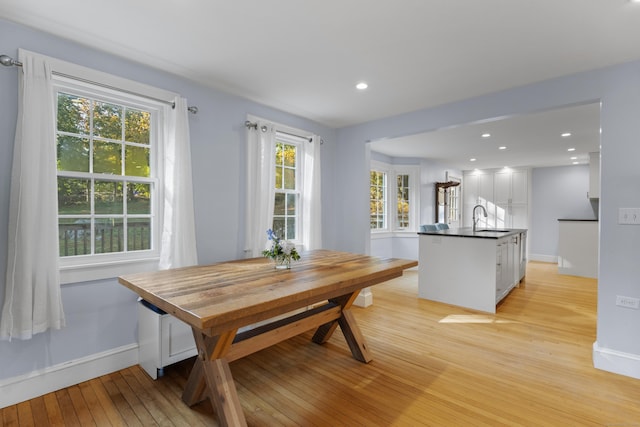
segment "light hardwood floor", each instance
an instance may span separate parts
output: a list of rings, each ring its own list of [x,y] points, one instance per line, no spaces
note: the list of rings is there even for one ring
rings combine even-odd
[[[596,333],[596,280],[556,275],[557,265],[531,262],[528,266],[526,281],[501,303],[496,316],[417,299],[417,271],[407,272],[404,277],[374,287],[374,305],[366,309],[354,308],[355,314],[375,359],[370,364],[363,364],[353,359],[341,334],[337,332],[325,346],[310,343],[310,334],[306,334],[232,363],[231,367],[248,423],[253,426],[560,426],[640,426],[640,381],[595,369],[592,364],[592,348]],[[0,420],[6,426],[82,425],[181,426],[218,425],[208,400],[190,409],[179,399],[192,360],[166,368],[164,377],[154,382],[136,366],[0,410]]]

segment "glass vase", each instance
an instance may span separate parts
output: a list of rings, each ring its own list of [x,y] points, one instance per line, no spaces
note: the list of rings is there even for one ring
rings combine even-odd
[[[291,257],[283,256],[284,257],[279,257],[273,258],[274,268],[277,270],[291,269]]]

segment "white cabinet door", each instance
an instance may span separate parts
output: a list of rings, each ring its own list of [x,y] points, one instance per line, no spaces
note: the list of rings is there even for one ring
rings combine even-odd
[[[493,173],[472,173],[464,175],[463,186],[463,197],[464,201],[463,216],[463,226],[472,226],[473,208],[478,204],[484,206],[488,214],[486,219],[479,210],[477,213],[479,216],[478,227],[493,227],[495,223],[495,209],[493,205]]]
[[[496,252],[496,303],[506,296],[511,287],[511,280],[512,278],[510,272],[512,269],[512,262],[510,252],[510,239],[502,239],[497,241]]]
[[[495,180],[494,178],[495,188],[494,192],[495,196],[495,203],[500,205],[519,204],[528,204],[528,171],[524,170],[510,170],[508,171],[502,171],[495,173]]]
[[[510,203],[511,195],[512,191],[511,190],[511,172],[502,171],[495,173],[494,180],[495,190],[494,188],[495,204],[506,205]]]

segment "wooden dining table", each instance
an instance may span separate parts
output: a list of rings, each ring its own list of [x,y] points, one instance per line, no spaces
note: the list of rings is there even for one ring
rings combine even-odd
[[[120,276],[119,282],[153,305],[187,323],[192,329],[198,353],[182,396],[184,402],[191,406],[209,397],[217,415],[220,424],[226,426],[244,426],[246,422],[231,372],[229,363],[305,332],[315,329],[312,341],[319,344],[327,342],[339,325],[354,358],[367,364],[372,359],[369,349],[350,308],[362,289],[401,276],[405,269],[417,266],[417,261],[391,258],[384,258],[327,250],[315,250],[302,253],[301,260],[293,263],[290,270],[276,270],[267,258],[255,258]]]

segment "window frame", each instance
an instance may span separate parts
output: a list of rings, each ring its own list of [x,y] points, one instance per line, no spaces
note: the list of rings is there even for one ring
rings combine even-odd
[[[136,177],[136,182],[147,180],[156,189],[151,202],[151,216],[153,223],[152,250],[59,257],[60,284],[83,282],[117,277],[123,274],[145,271],[153,271],[158,270],[164,202],[163,175],[164,141],[170,104],[178,94],[161,89],[53,58],[46,57],[52,68],[52,89],[51,99],[54,115],[57,119],[57,91],[88,96],[100,100],[146,110],[152,112],[152,125],[156,146],[150,161],[155,167],[155,174],[150,178]],[[108,180],[118,176],[118,181],[127,182],[124,175],[107,175],[103,176]],[[65,172],[65,177],[77,174],[73,172]]]
[[[371,178],[371,172],[383,173],[385,177],[384,188],[384,195],[383,222],[384,224],[382,228],[370,228],[372,234],[376,234],[387,233],[393,230],[389,220],[390,209],[389,206],[393,196],[390,193],[390,173],[387,165],[383,163],[372,160],[369,175]],[[369,217],[369,222],[371,227],[371,210],[370,208]],[[370,192],[371,190],[371,179],[370,177],[369,182]],[[371,202],[371,198],[369,198],[370,204]]]
[[[385,229],[371,229],[371,236],[375,238],[381,238],[391,235],[412,234],[417,232],[418,228],[419,203],[420,199],[419,185],[420,167],[412,165],[397,165],[385,163],[376,160],[372,160],[370,164],[370,171],[377,171],[387,173],[386,192],[387,199],[386,208],[386,213],[387,225]],[[409,175],[409,226],[405,227],[398,226],[397,209],[397,199],[398,195],[397,180],[400,175]]]
[[[276,147],[278,143],[295,146],[296,148],[295,171],[295,189],[277,189],[274,182],[274,210],[272,224],[275,219],[275,198],[278,193],[287,195],[292,194],[296,195],[295,235],[295,239],[288,238],[285,236],[277,236],[280,238],[288,241],[296,245],[302,245],[302,223],[303,217],[302,213],[303,209],[303,179],[304,169],[302,152],[304,150],[302,138],[296,137],[282,131],[279,131],[276,125],[274,151]],[[277,165],[275,163],[275,150],[274,152],[273,161],[274,178]],[[285,225],[286,219],[291,216],[286,215],[286,200],[285,202]]]

